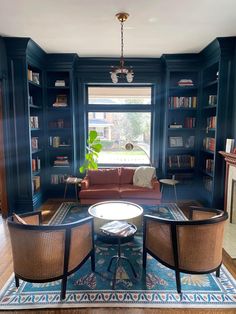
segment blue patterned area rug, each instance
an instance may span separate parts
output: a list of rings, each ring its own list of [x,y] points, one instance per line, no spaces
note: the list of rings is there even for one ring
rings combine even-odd
[[[186,308],[236,308],[236,282],[223,265],[220,278],[216,278],[215,274],[197,275],[182,274],[181,279],[183,295],[179,295],[176,291],[175,276],[174,271],[167,268],[148,255],[147,266],[146,273],[142,268],[142,236],[135,236],[132,241],[121,245],[121,252],[130,259],[137,273],[137,278],[133,277],[128,264],[121,264],[118,270],[117,277],[116,289],[112,291],[112,272],[107,272],[107,267],[111,257],[117,253],[117,246],[114,244],[106,244],[96,240],[96,272],[92,274],[89,260],[75,273],[69,277],[66,298],[63,302],[60,299],[60,280],[54,282],[41,284],[31,283],[20,281],[20,288],[17,290],[12,276],[0,293],[0,310],[11,309],[60,308],[97,307],[115,307]],[[87,207],[66,202],[62,204],[50,222],[54,224],[74,221],[87,215]],[[149,213],[171,219],[186,219],[182,213],[175,204],[164,204],[157,206],[144,206],[144,213]]]

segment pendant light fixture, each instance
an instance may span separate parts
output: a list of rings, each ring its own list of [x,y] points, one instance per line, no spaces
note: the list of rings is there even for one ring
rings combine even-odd
[[[127,82],[130,83],[133,81],[134,74],[132,69],[131,67],[127,67],[123,64],[125,63],[124,56],[124,37],[123,30],[124,22],[128,19],[129,15],[130,14],[126,13],[123,12],[121,13],[116,14],[117,19],[118,19],[121,25],[121,51],[120,62],[119,66],[113,66],[110,73],[111,74],[111,78],[113,83],[118,83],[119,79],[125,79],[126,77]]]

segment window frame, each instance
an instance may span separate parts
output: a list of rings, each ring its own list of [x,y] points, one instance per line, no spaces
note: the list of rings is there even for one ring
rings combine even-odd
[[[100,84],[87,83],[85,86],[85,101],[86,123],[86,132],[88,135],[88,120],[89,112],[150,112],[151,116],[150,135],[150,159],[153,165],[155,166],[156,159],[155,161],[153,157],[155,149],[154,150],[154,145],[153,141],[154,137],[155,117],[154,110],[156,103],[156,85],[153,83],[143,83],[125,84],[119,83],[115,85],[111,83],[107,84],[102,83]],[[143,104],[104,104],[106,105],[100,104],[89,104],[88,97],[88,93],[89,87],[120,87],[118,88],[127,87],[151,87],[151,103],[142,105]],[[99,164],[98,166],[101,168],[118,167],[124,164],[110,163],[108,164]],[[130,167],[137,167],[137,164],[125,164],[125,166]],[[139,164],[143,165],[147,166],[147,164]]]

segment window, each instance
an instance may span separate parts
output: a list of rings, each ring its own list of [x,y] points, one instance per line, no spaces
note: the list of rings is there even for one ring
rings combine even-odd
[[[151,88],[149,87],[97,87],[89,86],[88,89],[88,104],[114,105],[119,105],[130,104],[135,105],[139,104],[146,105],[151,105]]]
[[[103,147],[102,151],[99,155],[98,164],[103,165],[115,164],[146,165],[150,164],[151,131],[152,117],[151,107],[152,99],[152,86],[138,87],[112,87],[102,86],[100,87],[88,86],[88,129],[97,131],[100,136]],[[128,142],[133,144],[133,150],[128,150],[124,147]]]

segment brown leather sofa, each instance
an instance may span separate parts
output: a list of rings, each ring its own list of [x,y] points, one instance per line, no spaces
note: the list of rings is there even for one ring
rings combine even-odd
[[[79,195],[81,204],[94,204],[98,202],[110,200],[123,200],[132,202],[140,204],[147,204],[153,205],[160,204],[161,200],[160,184],[158,180],[154,178],[151,183],[153,188],[141,187],[133,185],[134,168],[128,168],[122,167],[120,168],[105,169],[93,170],[89,170],[86,176],[81,183],[81,190]]]

